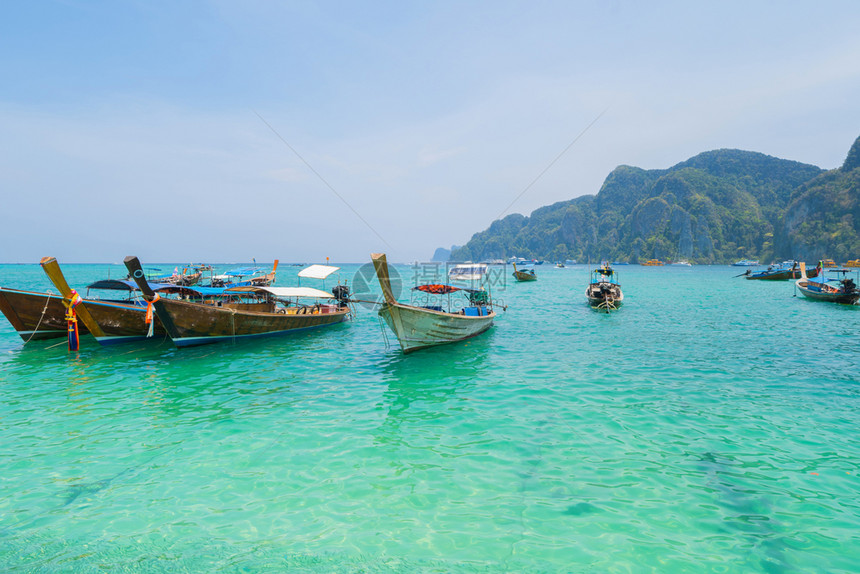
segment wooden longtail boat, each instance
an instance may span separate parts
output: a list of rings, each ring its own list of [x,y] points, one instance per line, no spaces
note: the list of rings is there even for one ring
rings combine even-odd
[[[532,281],[536,281],[537,279],[534,269],[526,270],[518,270],[515,263],[513,263],[514,270],[513,275],[516,280],[521,282]]]
[[[91,298],[88,295],[76,309],[80,321],[101,345],[141,341],[151,337],[163,338],[166,333],[157,318],[152,332],[146,322],[147,306],[130,300],[106,300]],[[44,257],[40,262],[43,269],[67,302],[72,298],[72,292],[55,258]],[[89,288],[102,289],[100,288],[116,289],[126,283],[118,280],[107,280],[93,283]],[[129,293],[132,288],[126,284]]]
[[[378,313],[385,321],[397,337],[404,353],[432,346],[460,341],[479,335],[492,327],[495,315],[486,291],[480,290],[467,290],[448,285],[434,285],[420,286],[415,288],[428,292],[442,294],[463,290],[469,293],[471,305],[458,312],[445,312],[439,307],[421,307],[398,303],[393,295],[390,283],[389,271],[385,254],[371,254],[382,292],[384,301]],[[476,268],[481,266],[469,266]]]
[[[279,261],[275,260],[273,265],[273,269],[269,272],[263,273],[261,268],[257,267],[241,268],[228,271],[223,274],[213,276],[210,287],[255,286],[261,286],[259,287],[271,286],[274,282]]]
[[[742,276],[749,280],[798,280],[801,276],[799,265],[797,261],[787,261],[777,265],[772,265],[763,271],[753,272],[749,269]],[[814,278],[818,276],[820,271],[820,267],[816,267],[806,273],[808,278]]]
[[[0,287],[0,310],[6,317],[19,335],[25,342],[67,337],[68,333],[66,317],[66,308],[63,303],[63,297],[55,294],[20,290]],[[88,332],[85,325],[79,325],[79,333],[84,334]]]
[[[846,276],[851,272],[847,269],[833,269],[829,271],[842,275],[842,279],[832,279],[828,280],[824,272],[816,282],[811,280],[806,276],[805,263],[801,262],[801,279],[796,281],[796,287],[806,297],[813,300],[849,304],[855,304],[860,298],[860,290],[854,280]]]
[[[608,312],[615,310],[622,305],[624,296],[617,278],[617,273],[608,263],[604,262],[601,266],[591,272],[591,280],[585,292],[589,305],[598,310]]]
[[[179,347],[205,344],[228,340],[276,335],[335,325],[345,320],[351,314],[346,299],[348,294],[341,290],[341,298],[337,299],[331,294],[307,287],[285,288],[246,286],[228,288],[224,293],[236,295],[236,301],[210,305],[157,297],[145,279],[137,257],[129,256],[123,261],[147,301],[151,302],[156,314],[175,345]],[[334,304],[299,305],[297,301],[302,298],[335,300]],[[288,299],[296,299],[295,304]]]
[[[197,284],[200,280],[202,276],[202,270],[196,270],[192,273],[188,273],[188,268],[184,268],[181,273],[177,270],[171,275],[166,275],[155,278],[154,281],[161,283],[171,284],[181,286],[192,286]]]

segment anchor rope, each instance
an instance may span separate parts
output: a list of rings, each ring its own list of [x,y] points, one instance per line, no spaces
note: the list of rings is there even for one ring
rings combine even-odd
[[[45,305],[43,309],[39,320],[35,328],[31,333],[29,338],[24,343],[29,343],[38,330],[39,327],[46,313],[50,300],[52,294],[50,289],[46,291],[47,297],[45,303]]]

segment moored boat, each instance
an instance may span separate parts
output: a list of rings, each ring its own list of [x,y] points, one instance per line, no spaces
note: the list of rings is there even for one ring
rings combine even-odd
[[[758,260],[754,260],[744,259],[731,264],[733,266],[747,266],[751,267],[760,265]]]
[[[807,298],[818,301],[824,301],[845,304],[855,304],[860,298],[860,289],[852,278],[848,277],[850,269],[829,269],[823,270],[821,276],[816,280],[810,279],[806,274],[805,263],[800,262],[801,278],[794,283],[799,291]],[[837,274],[837,278],[828,278],[827,272]]]
[[[262,287],[271,286],[274,282],[279,261],[274,259],[273,269],[268,272],[259,267],[248,267],[233,269],[221,274],[213,276],[209,286],[214,287],[257,286]]]
[[[517,269],[516,262],[513,265],[514,270],[513,275],[516,280],[521,282],[534,281],[538,279],[535,273],[534,269]]]
[[[104,345],[142,341],[151,338],[163,339],[166,333],[158,317],[153,315],[147,301],[140,297],[138,287],[134,281],[106,279],[87,285],[86,295],[76,309],[79,319],[93,335],[97,342]],[[168,295],[200,303],[207,301],[213,305],[222,299],[224,289],[193,286],[189,287],[168,283],[154,283],[147,281],[150,289],[161,297]],[[70,288],[55,258],[45,256],[40,263],[53,284],[60,292],[67,303],[72,299],[74,293]],[[117,293],[125,296],[112,295]]]
[[[347,302],[348,291],[342,284],[336,287],[339,296],[309,287],[279,288],[250,285],[231,287],[224,290],[224,295],[229,298],[214,305],[163,298],[159,297],[150,287],[145,278],[137,257],[129,256],[123,260],[147,302],[151,303],[166,332],[177,347],[191,346],[231,340],[278,335],[335,325],[347,319],[351,313]],[[324,300],[334,303],[319,303]]]
[[[640,264],[643,266],[663,266],[664,264],[663,262],[657,259],[650,259]]]
[[[857,259],[853,260],[849,260],[849,261],[845,263],[845,267],[852,268],[860,268],[860,259]]]
[[[53,294],[49,292],[37,292],[0,287],[0,310],[6,317],[20,337],[26,342],[66,337],[68,332],[64,299],[61,295]],[[82,324],[79,328],[80,335],[89,332]]]
[[[766,269],[762,271],[753,272],[749,268],[745,273],[741,275],[750,280],[768,280],[773,281],[799,279],[801,275],[799,263],[792,260],[776,264],[771,265]],[[808,278],[814,278],[818,276],[820,271],[820,267],[816,267],[806,273]]]
[[[826,258],[821,260],[820,264],[822,268],[836,268],[838,267],[834,260]]]
[[[591,271],[591,280],[585,292],[589,305],[598,310],[608,312],[615,310],[623,303],[624,296],[617,278],[617,273],[608,263],[604,262],[600,267]]]
[[[467,293],[469,304],[455,312],[443,310],[441,305],[414,306],[397,302],[391,288],[388,265],[385,254],[371,254],[383,295],[383,302],[378,313],[396,335],[404,354],[423,348],[465,340],[483,333],[491,327],[496,316],[488,292],[483,289],[469,289],[451,285],[421,285],[412,289],[421,292],[439,295],[448,295],[460,291]],[[487,266],[479,264],[458,265],[450,271],[449,279],[480,282],[485,274]]]

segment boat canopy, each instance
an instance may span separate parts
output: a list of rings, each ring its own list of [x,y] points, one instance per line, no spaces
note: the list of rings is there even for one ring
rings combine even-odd
[[[246,276],[253,275],[262,271],[262,268],[258,267],[246,267],[244,268],[239,268],[228,271],[223,274],[218,276],[218,278],[222,278],[225,276]]]
[[[324,279],[341,268],[338,267],[314,264],[302,270],[298,274],[298,276],[303,278],[320,279]]]
[[[292,298],[321,298],[334,299],[333,294],[318,289],[307,287],[267,287],[245,286],[227,288],[224,293],[267,293],[281,299]]]
[[[449,279],[454,280],[465,281],[480,280],[487,273],[488,267],[486,264],[458,264],[449,270]]]
[[[103,280],[97,281],[87,286],[87,289],[119,290],[130,291],[137,291],[138,288],[135,282],[131,280],[123,280],[107,279]],[[167,283],[148,282],[153,291],[162,291],[167,289],[177,287],[173,284]]]

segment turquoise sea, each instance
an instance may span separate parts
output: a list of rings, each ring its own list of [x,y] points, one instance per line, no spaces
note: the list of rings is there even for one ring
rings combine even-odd
[[[616,314],[600,315],[585,306],[586,266],[558,269],[543,265],[536,283],[512,283],[495,285],[493,294],[508,305],[490,332],[468,342],[402,355],[392,335],[387,349],[375,312],[359,306],[357,319],[332,329],[287,337],[175,350],[168,341],[104,348],[84,336],[79,354],[68,353],[62,340],[25,344],[0,317],[0,572],[857,572],[860,568],[860,309],[794,298],[792,283],[754,282],[732,277],[744,270],[721,265],[680,268],[618,267],[626,303]],[[0,265],[0,285],[38,290],[50,287],[38,265]],[[122,266],[64,265],[72,286],[123,273]],[[296,285],[296,267],[281,267],[276,285]],[[359,265],[345,265],[340,278],[351,278]],[[413,272],[405,265],[398,270],[408,281]]]

